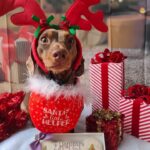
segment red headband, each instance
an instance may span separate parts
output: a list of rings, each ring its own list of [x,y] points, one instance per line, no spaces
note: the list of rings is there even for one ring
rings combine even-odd
[[[32,53],[35,60],[38,66],[46,73],[50,72],[46,69],[46,68],[44,64],[40,58],[39,57],[37,53],[37,43],[38,45],[37,41],[38,43],[38,38],[34,38],[32,45]],[[76,71],[80,65],[82,60],[82,49],[81,44],[78,38],[75,36],[77,47],[77,56],[74,64],[73,65],[73,70]],[[40,33],[39,35],[39,37],[41,33],[47,29],[48,28],[42,28]]]

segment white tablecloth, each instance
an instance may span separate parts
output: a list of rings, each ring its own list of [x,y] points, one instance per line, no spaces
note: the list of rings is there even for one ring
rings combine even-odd
[[[29,144],[34,141],[35,134],[39,133],[40,132],[35,129],[36,128],[30,128],[32,129],[27,129],[16,134],[12,136],[8,139],[1,143],[0,144],[0,150],[30,150]],[[126,134],[124,135],[124,139],[123,141],[119,147],[119,149],[117,150],[150,150],[150,143],[148,143],[144,141],[142,141],[132,136]]]
[[[29,144],[34,141],[34,136],[40,132],[36,129],[34,128],[29,128],[15,134],[6,140],[0,143],[0,150],[30,150]],[[132,136],[125,134],[124,135],[124,139],[120,145],[118,150],[150,150],[150,143],[140,140]],[[77,132],[81,132],[85,130],[85,125],[84,120],[85,122],[85,116],[86,116],[91,113],[91,108],[86,106],[82,114],[76,129]]]

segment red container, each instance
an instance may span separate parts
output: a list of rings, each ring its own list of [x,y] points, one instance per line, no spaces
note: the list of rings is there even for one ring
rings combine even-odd
[[[36,128],[45,133],[61,133],[68,132],[73,129],[76,125],[83,109],[83,97],[81,96],[75,96],[65,97],[62,95],[57,97],[55,96],[50,96],[50,98],[48,99],[41,95],[40,94],[32,93],[30,97],[29,104],[29,110],[31,118],[32,121]]]

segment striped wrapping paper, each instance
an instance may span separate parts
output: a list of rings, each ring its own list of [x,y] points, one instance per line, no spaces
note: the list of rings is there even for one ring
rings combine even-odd
[[[90,74],[90,86],[91,94],[93,101],[92,109],[94,110],[103,108],[107,109],[108,108],[114,111],[119,111],[119,101],[121,97],[124,84],[124,64],[123,62],[119,63],[108,63],[104,62],[106,63],[92,64],[90,64],[89,72]]]
[[[149,142],[150,142],[150,104],[146,104],[145,102],[140,103],[139,106],[139,114],[137,110],[132,110],[135,109],[133,106],[136,102],[136,99],[127,99],[123,97],[120,101],[120,112],[125,115],[124,122],[124,131],[129,134],[131,134],[139,138],[140,139],[145,140]],[[138,119],[137,121],[134,119]]]

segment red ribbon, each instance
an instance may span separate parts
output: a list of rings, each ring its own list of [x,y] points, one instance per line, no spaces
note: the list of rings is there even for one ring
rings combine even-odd
[[[108,63],[103,63],[101,66],[101,70],[102,84],[102,104],[104,109],[108,109],[109,105],[109,101],[108,94],[109,96],[108,91]]]
[[[133,103],[132,114],[132,135],[137,136],[135,137],[139,137],[139,127],[140,113],[140,106],[143,102],[144,101],[140,98],[136,99],[135,99]]]

